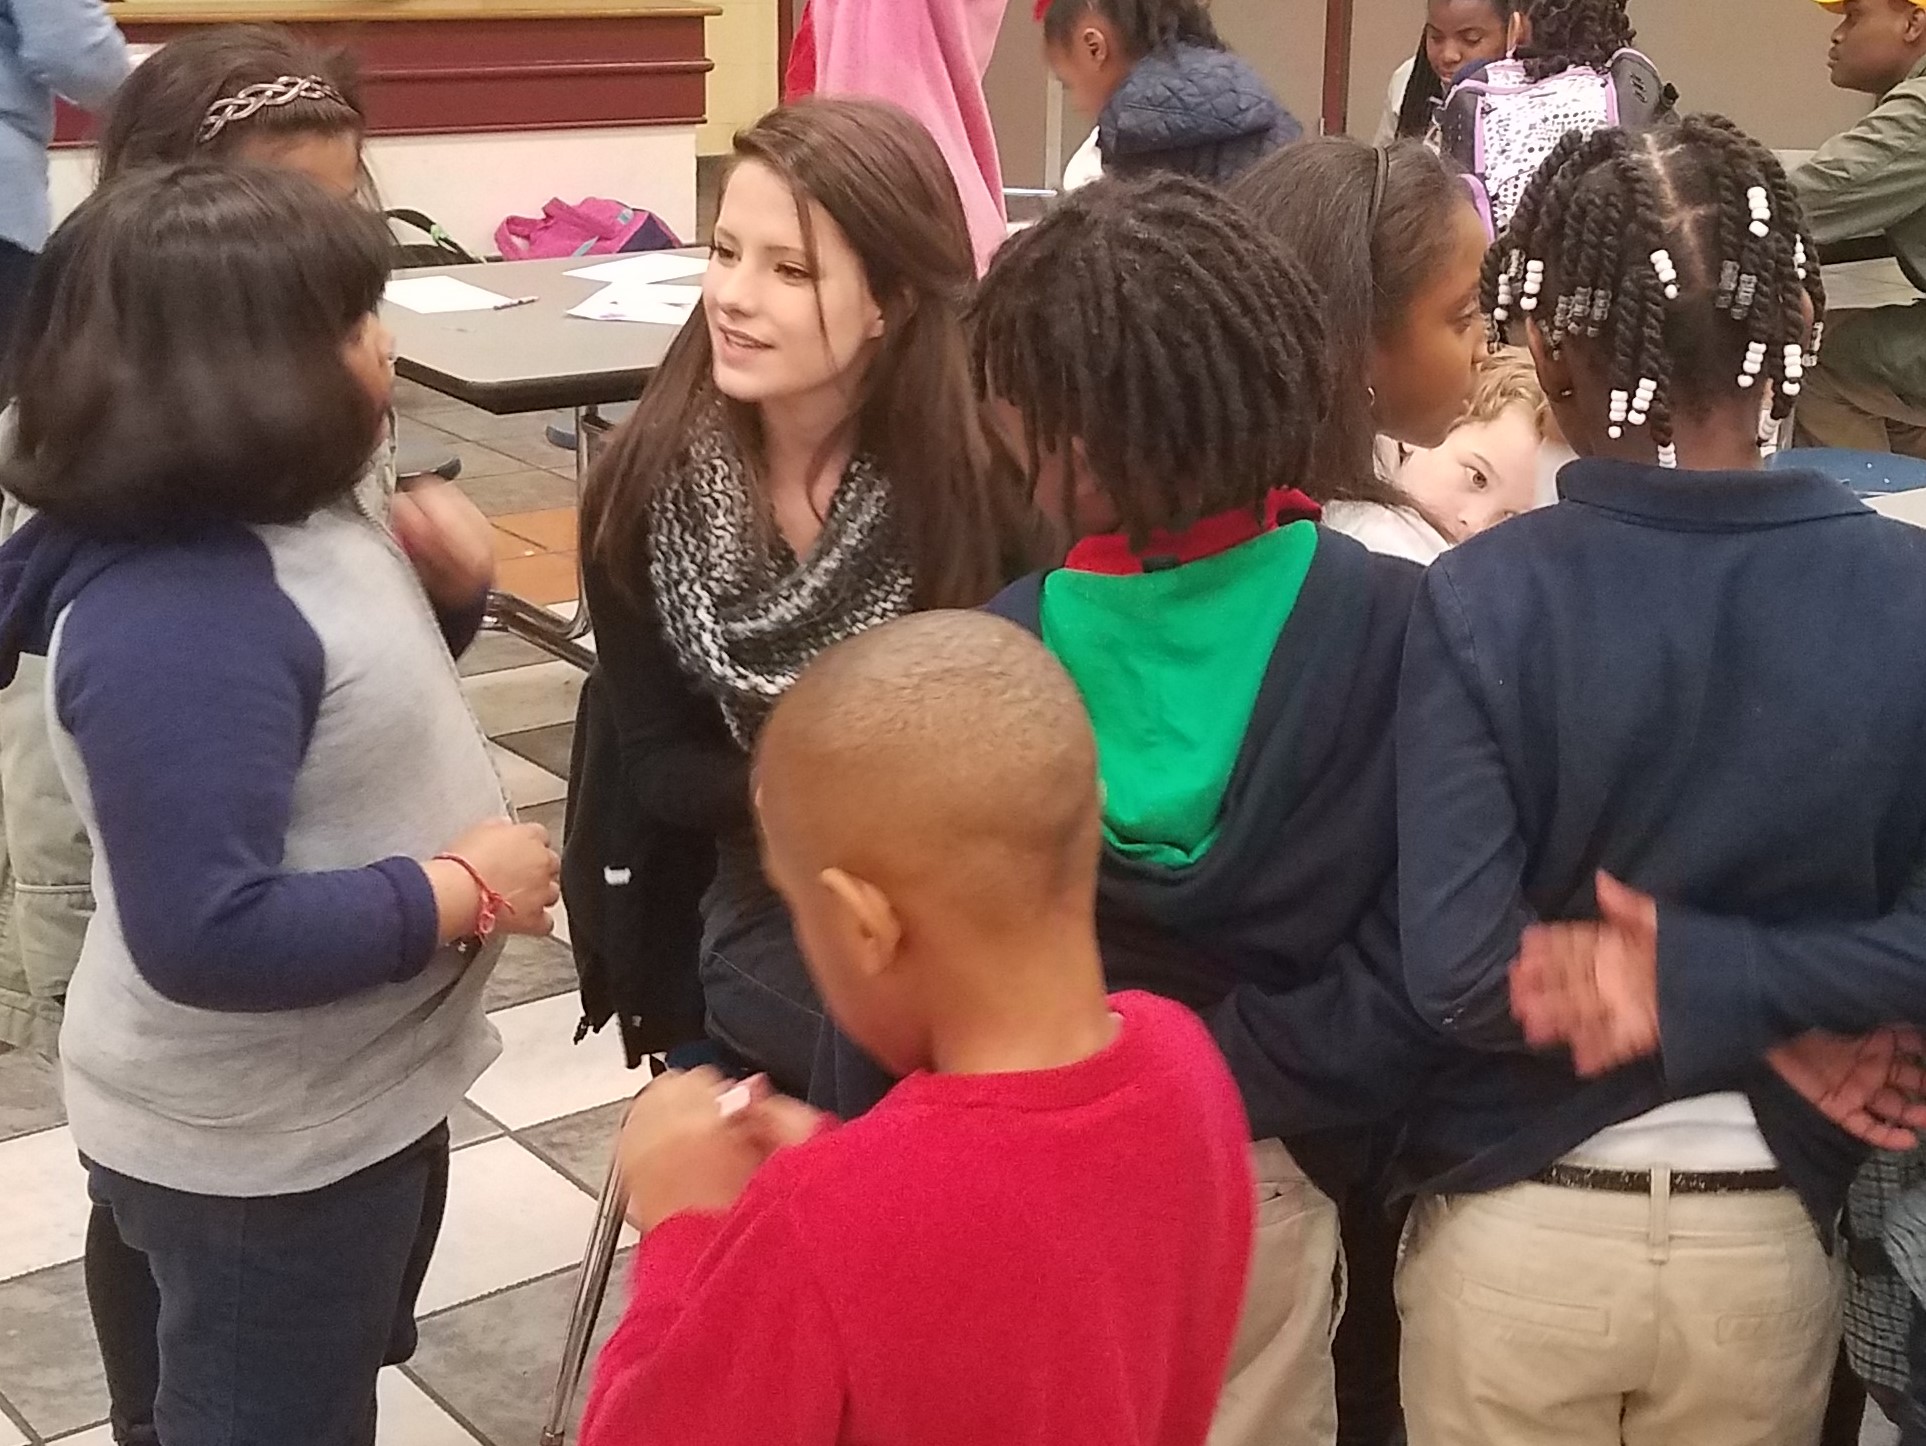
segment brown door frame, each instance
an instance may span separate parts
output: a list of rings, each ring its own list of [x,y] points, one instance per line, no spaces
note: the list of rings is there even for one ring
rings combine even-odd
[[[1353,26],[1354,0],[1326,0],[1322,109],[1323,134],[1342,135],[1347,130]]]
[[[778,0],[777,9],[778,37],[778,88],[781,95],[787,72],[796,29],[795,0]]]

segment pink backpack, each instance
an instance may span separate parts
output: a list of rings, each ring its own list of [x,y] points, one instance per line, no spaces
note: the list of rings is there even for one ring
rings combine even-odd
[[[654,214],[610,199],[590,198],[574,205],[551,198],[539,218],[512,216],[503,221],[494,238],[504,260],[555,259],[676,248],[681,244],[675,233]]]

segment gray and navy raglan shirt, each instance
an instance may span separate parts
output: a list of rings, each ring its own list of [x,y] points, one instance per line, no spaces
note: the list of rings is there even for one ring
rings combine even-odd
[[[452,661],[478,627],[481,608],[439,619],[391,536],[347,498],[294,526],[207,525],[171,541],[130,543],[93,538],[38,517],[0,549],[0,683],[24,651],[48,655],[48,714],[58,765],[94,845],[97,908],[71,985],[61,1049],[67,1107],[77,1148],[103,1166],[147,1182],[204,1195],[256,1196],[318,1189],[399,1151],[439,1124],[500,1050],[480,1003],[495,948],[472,960],[439,945],[435,899],[421,863],[473,826],[510,812]]]

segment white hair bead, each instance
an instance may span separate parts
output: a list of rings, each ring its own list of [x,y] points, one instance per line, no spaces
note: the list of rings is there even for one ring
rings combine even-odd
[[[1680,294],[1678,284],[1678,272],[1668,250],[1661,248],[1652,253],[1650,260],[1654,271],[1667,299],[1677,299]]]

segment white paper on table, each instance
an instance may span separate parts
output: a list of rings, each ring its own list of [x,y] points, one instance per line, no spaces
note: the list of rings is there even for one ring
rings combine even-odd
[[[384,299],[406,309],[423,314],[432,314],[502,309],[512,298],[449,276],[398,278],[389,282],[384,290]]]
[[[572,277],[613,283],[618,281],[638,285],[685,279],[703,274],[708,266],[707,258],[686,256],[663,252],[647,252],[633,254],[565,273]]]
[[[700,301],[701,292],[698,287],[657,285],[639,286],[617,284],[607,286],[569,311],[568,315],[592,320],[642,323],[680,327],[690,318]]]

